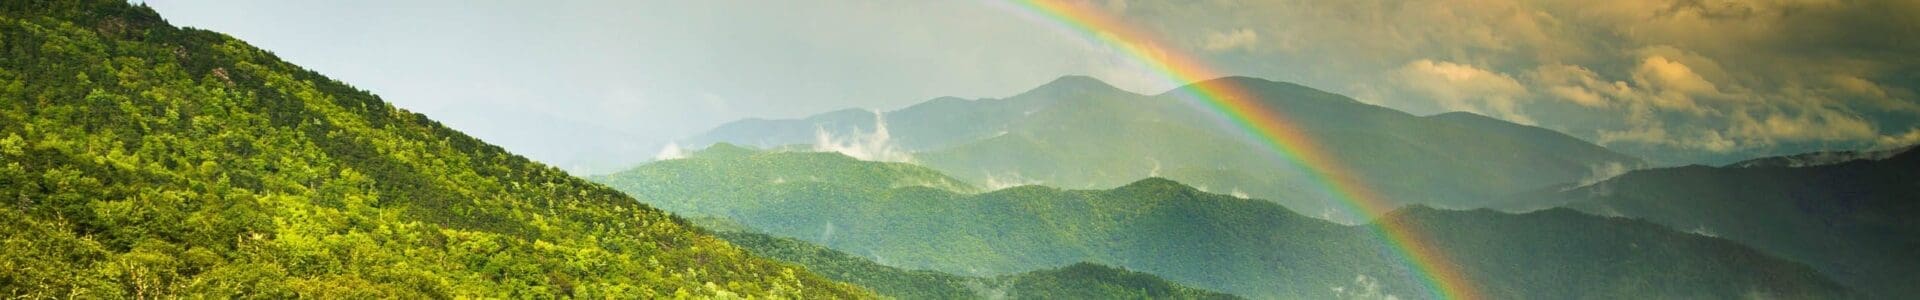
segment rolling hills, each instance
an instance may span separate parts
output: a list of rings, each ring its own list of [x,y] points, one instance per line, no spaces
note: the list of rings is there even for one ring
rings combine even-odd
[[[1568,207],[1595,214],[1642,219],[1676,229],[1738,241],[1769,254],[1807,264],[1838,281],[1877,298],[1892,298],[1920,293],[1920,287],[1911,284],[1920,274],[1920,221],[1913,219],[1920,211],[1920,153],[1910,147],[1903,150],[1861,154],[1827,153],[1758,159],[1726,167],[1693,166],[1635,171],[1589,186],[1525,200],[1541,204],[1563,203]],[[1838,157],[1850,159],[1820,159]]]
[[[863,161],[832,153],[768,152],[722,144],[680,159],[662,161],[594,179],[680,214],[728,220],[773,235],[801,240],[904,269],[924,269],[968,276],[997,276],[1084,262],[1104,264],[1155,275],[1186,285],[1258,298],[1328,298],[1362,290],[1404,297],[1423,297],[1422,282],[1369,226],[1343,225],[1303,215],[1268,201],[1204,192],[1171,180],[1150,178],[1107,190],[1066,190],[1041,186],[1021,186],[978,193],[948,185],[947,176],[909,164]],[[1450,255],[1485,294],[1497,298],[1555,298],[1577,295],[1600,298],[1708,298],[1753,295],[1824,298],[1849,296],[1850,292],[1803,265],[1775,258],[1729,241],[1682,232],[1632,219],[1600,217],[1563,209],[1515,215],[1484,210],[1452,211],[1414,206],[1375,219],[1420,229]],[[734,178],[749,178],[735,181],[685,181],[674,178]],[[789,174],[774,180],[756,180],[760,174]],[[798,178],[792,174],[823,174]],[[712,184],[688,187],[687,182]]]
[[[1146,177],[1164,177],[1195,185],[1203,190],[1272,200],[1298,212],[1346,223],[1362,222],[1366,217],[1347,211],[1299,170],[1303,167],[1277,158],[1262,142],[1231,126],[1216,112],[1199,108],[1187,91],[1214,85],[1234,85],[1250,91],[1262,105],[1282,115],[1351,173],[1343,173],[1402,203],[1451,208],[1478,208],[1495,199],[1548,186],[1578,182],[1604,170],[1638,168],[1644,162],[1557,132],[1465,113],[1416,116],[1298,85],[1243,77],[1229,77],[1196,83],[1157,95],[1140,95],[1120,90],[1090,77],[1068,76],[1005,99],[941,98],[886,113],[851,110],[836,111],[797,120],[745,120],[721,126],[704,135],[683,140],[683,145],[696,148],[722,142],[768,148],[829,143],[842,139],[882,140],[892,151],[910,153],[910,160],[987,189],[1034,183],[1073,188],[1112,188]]]
[[[1212,299],[1241,299],[1236,296],[1189,288],[1151,275],[1087,263],[1080,263],[1067,266],[992,277],[969,277],[924,270],[905,270],[876,263],[864,258],[797,240],[744,231],[719,231],[718,235],[760,256],[797,263],[825,276],[870,288],[881,294],[906,299]]]

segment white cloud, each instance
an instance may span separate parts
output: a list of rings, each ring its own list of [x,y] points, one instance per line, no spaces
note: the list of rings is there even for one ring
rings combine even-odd
[[[883,115],[878,112],[873,112],[875,120],[875,131],[866,133],[858,132],[836,137],[823,128],[816,128],[816,139],[812,150],[819,152],[836,152],[861,160],[895,162],[912,162],[912,156],[893,143]]]
[[[1244,28],[1240,28],[1224,32],[1213,32],[1206,35],[1201,48],[1208,51],[1227,51],[1232,50],[1249,51],[1253,51],[1260,41],[1260,35],[1252,29]]]
[[[1020,186],[1033,185],[1039,185],[1044,183],[1038,180],[1025,177],[1016,172],[1003,174],[987,174],[986,179],[986,186],[987,190],[991,191]]]
[[[1612,178],[1634,170],[1634,166],[1631,166],[1617,162],[1606,162],[1608,163],[1588,166],[1590,172],[1588,176],[1584,177],[1573,186],[1565,189],[1562,191],[1589,186]]]
[[[1686,65],[1660,56],[1651,56],[1644,59],[1633,73],[1634,82],[1640,86],[1649,88],[1656,92],[1645,98],[1657,107],[1668,110],[1697,111],[1702,110],[1693,99],[1697,96],[1709,96],[1719,94],[1718,88],[1711,82],[1706,80]]]
[[[1527,88],[1510,76],[1464,64],[1420,59],[1408,63],[1390,75],[1401,87],[1419,96],[1427,97],[1447,110],[1473,112],[1524,124],[1535,124],[1534,120],[1520,111],[1521,102],[1528,93]]]
[[[670,142],[660,150],[654,157],[654,161],[661,161],[677,159],[681,159],[688,156],[684,149],[675,142]]]

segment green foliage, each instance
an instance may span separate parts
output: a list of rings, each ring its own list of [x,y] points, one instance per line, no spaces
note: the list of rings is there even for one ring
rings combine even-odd
[[[977,188],[935,171],[905,163],[859,163],[854,159],[834,153],[794,152],[765,152],[722,143],[690,154],[688,158],[668,160],[653,163],[656,167],[595,177],[594,180],[609,184],[626,191],[648,191],[650,194],[635,194],[639,198],[656,193],[664,195],[702,195],[698,198],[680,197],[656,197],[649,200],[649,204],[671,211],[697,211],[711,201],[726,199],[734,203],[727,208],[740,208],[775,204],[756,201],[777,199],[766,186],[785,186],[825,188],[824,185],[854,189],[858,193],[881,193],[899,187],[924,187],[961,193],[976,192]],[[726,215],[725,211],[699,211],[706,215]]]
[[[1185,287],[1148,274],[1128,271],[1089,263],[1081,263],[1063,267],[988,278],[960,276],[925,270],[906,270],[879,264],[864,258],[797,240],[741,231],[730,231],[717,234],[757,255],[796,263],[824,276],[870,288],[884,295],[905,299],[1128,299],[1239,299],[1234,296]]]
[[[697,178],[732,178],[764,173],[805,172],[777,168],[806,164],[766,160],[820,161],[819,154],[766,153],[692,158],[651,164],[598,179],[652,203],[688,203],[662,206],[681,214],[722,218],[774,235],[798,239],[905,269],[922,269],[976,277],[993,277],[1084,262],[1112,265],[1156,275],[1189,286],[1260,298],[1327,298],[1370,295],[1362,290],[1407,297],[1425,295],[1427,282],[1370,226],[1346,226],[1298,214],[1268,201],[1206,193],[1170,180],[1151,178],[1109,190],[1064,190],[1041,186],[1016,187],[973,195],[922,187],[896,187],[888,178],[908,171],[835,174],[873,177],[840,178],[823,176],[804,183],[697,181],[662,186],[653,174],[675,174]],[[1721,298],[1753,294],[1800,298],[1845,297],[1849,292],[1807,268],[1722,240],[1679,232],[1649,223],[1556,210],[1517,215],[1488,211],[1446,211],[1415,206],[1377,220],[1415,229],[1463,270],[1474,285],[1493,298]],[[824,160],[855,165],[832,168],[876,170],[894,164],[838,159]]]
[[[215,32],[171,27],[150,9],[115,0],[91,1],[8,1],[0,4],[0,206],[0,294],[29,298],[295,298],[413,298],[700,297],[851,298],[868,296],[864,291],[807,273],[794,266],[760,259],[614,191],[528,160],[449,129],[420,115],[394,108],[373,95],[277,59],[272,54]]]

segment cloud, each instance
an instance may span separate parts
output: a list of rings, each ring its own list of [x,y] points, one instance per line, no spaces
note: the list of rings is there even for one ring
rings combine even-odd
[[[1592,140],[1621,145],[1649,146],[1637,154],[1658,156],[1660,151],[1698,151],[1748,156],[1809,149],[1867,147],[1906,133],[1920,118],[1920,82],[1913,81],[1920,68],[1920,43],[1903,42],[1919,38],[1920,2],[1888,0],[1841,1],[1817,0],[1733,1],[1645,0],[1593,1],[1475,0],[1223,0],[1181,4],[1134,2],[1125,17],[1169,36],[1195,36],[1188,52],[1201,53],[1227,71],[1335,88],[1365,101],[1417,113],[1459,110],[1548,127]],[[1246,29],[1254,38],[1229,38]],[[1239,49],[1275,49],[1260,54]]]
[[[1633,171],[1636,167],[1616,162],[1607,162],[1607,163],[1588,166],[1590,172],[1588,176],[1582,178],[1572,186],[1561,190],[1564,191],[1585,187],[1601,182],[1605,181],[1614,177]]]
[[[1258,43],[1260,38],[1259,34],[1251,29],[1243,28],[1237,29],[1225,32],[1214,32],[1207,34],[1204,40],[1202,48],[1208,51],[1227,51],[1232,50],[1249,51],[1253,51]]]
[[[1536,123],[1520,111],[1521,102],[1528,93],[1528,89],[1511,76],[1478,68],[1468,65],[1449,62],[1421,59],[1408,63],[1390,75],[1402,87],[1417,95],[1427,97],[1446,110],[1474,112],[1525,124]]]
[[[654,161],[662,161],[686,158],[687,154],[685,150],[675,142],[670,142],[660,150],[654,157]]]
[[[860,160],[894,162],[912,162],[911,154],[899,148],[892,140],[884,116],[877,111],[873,112],[875,121],[874,132],[856,132],[842,136],[835,136],[824,128],[816,127],[816,139],[812,150],[819,152],[837,152]]]
[[[1752,137],[1759,139],[1803,141],[1841,141],[1873,139],[1877,136],[1871,125],[1858,117],[1833,110],[1818,110],[1796,115],[1780,113],[1769,114],[1759,117],[1741,115],[1736,117],[1735,126],[1732,130],[1741,136]]]
[[[1875,148],[1884,149],[1912,146],[1920,143],[1920,127],[1915,127],[1901,134],[1882,136],[1877,139]]]
[[[1661,56],[1649,56],[1636,68],[1632,76],[1633,80],[1640,85],[1658,91],[1650,97],[1652,103],[1661,109],[1696,111],[1701,109],[1692,98],[1696,96],[1709,96],[1718,94],[1718,88],[1711,82],[1706,80],[1687,66]]]
[[[1016,172],[1004,174],[995,174],[989,173],[986,177],[985,182],[987,190],[992,191],[1013,187],[1031,185],[1040,185],[1044,183],[1040,180],[1027,178],[1022,176]]]
[[[1543,88],[1546,94],[1577,105],[1590,108],[1601,108],[1614,105],[1612,98],[1624,94],[1630,94],[1632,89],[1624,82],[1602,80],[1598,74],[1587,68],[1575,65],[1556,64],[1539,66],[1525,77],[1534,84]]]

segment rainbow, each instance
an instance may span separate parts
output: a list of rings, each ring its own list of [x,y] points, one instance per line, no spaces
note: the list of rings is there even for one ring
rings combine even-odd
[[[1227,81],[1218,81],[1214,84],[1196,84],[1184,90],[1188,98],[1215,112],[1294,165],[1303,168],[1311,181],[1321,184],[1326,191],[1350,210],[1367,216],[1383,214],[1395,208],[1378,194],[1350,176],[1337,160],[1317,147],[1309,137],[1276,110],[1268,109],[1242,87]],[[1015,11],[1116,49],[1139,64],[1174,84],[1203,82],[1222,76],[1198,58],[1158,48],[1161,40],[1149,32],[1131,26],[1099,6],[1082,1],[1064,0],[1002,0]],[[1368,228],[1374,233],[1411,267],[1418,280],[1427,285],[1428,299],[1477,299],[1481,296],[1456,266],[1414,227],[1391,222],[1373,222]]]

